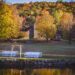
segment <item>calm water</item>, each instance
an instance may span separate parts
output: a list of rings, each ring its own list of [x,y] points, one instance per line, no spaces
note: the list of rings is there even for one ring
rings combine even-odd
[[[1,69],[0,71],[0,75],[75,75],[75,70],[69,69],[26,69],[22,70],[16,69]]]

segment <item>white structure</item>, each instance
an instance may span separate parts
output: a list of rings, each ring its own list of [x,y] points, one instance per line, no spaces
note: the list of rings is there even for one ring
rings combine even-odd
[[[1,54],[3,56],[9,56],[7,57],[13,56],[17,56],[17,53],[19,52],[15,51],[2,51]]]
[[[37,58],[42,57],[42,52],[25,52],[24,55],[24,57],[29,58]]]
[[[20,59],[22,56],[22,45],[14,45],[16,44],[12,45],[11,51],[13,52],[15,47],[19,47],[20,51],[19,53],[20,55]]]

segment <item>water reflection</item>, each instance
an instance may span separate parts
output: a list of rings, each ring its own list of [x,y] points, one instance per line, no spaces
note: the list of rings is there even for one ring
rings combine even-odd
[[[75,71],[71,69],[25,69],[21,70],[17,69],[1,69],[0,71],[0,75],[75,75]]]

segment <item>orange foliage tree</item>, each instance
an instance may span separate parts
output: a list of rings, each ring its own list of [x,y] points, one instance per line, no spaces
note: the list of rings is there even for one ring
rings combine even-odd
[[[39,36],[45,38],[48,42],[49,39],[53,39],[56,33],[56,25],[54,24],[54,20],[53,16],[49,15],[48,11],[44,11],[43,10],[42,15],[36,22],[36,29],[38,32],[38,34]]]
[[[70,42],[71,38],[71,31],[73,24],[73,14],[71,13],[66,12],[62,15],[60,23],[63,30],[63,34]]]

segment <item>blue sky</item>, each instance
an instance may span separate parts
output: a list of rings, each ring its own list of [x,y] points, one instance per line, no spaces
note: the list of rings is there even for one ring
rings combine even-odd
[[[31,2],[42,1],[47,1],[54,2],[58,0],[6,0],[7,3],[20,3]],[[69,1],[67,2],[71,1],[75,1],[73,0],[62,0],[65,1]]]

